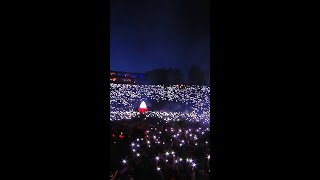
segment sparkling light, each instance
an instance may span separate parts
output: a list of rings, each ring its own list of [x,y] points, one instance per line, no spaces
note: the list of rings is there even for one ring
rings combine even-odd
[[[110,86],[110,121],[117,121],[126,119],[130,119],[135,116],[139,116],[139,112],[136,111],[136,104],[140,102],[144,97],[144,99],[161,101],[176,102],[181,103],[187,106],[189,108],[183,112],[150,111],[145,115],[148,117],[156,117],[162,119],[166,121],[177,121],[182,118],[188,121],[193,122],[201,122],[204,124],[210,124],[210,87],[204,86],[186,86],[183,90],[178,86],[174,86],[146,85],[115,84],[111,83]],[[144,101],[140,103],[140,107],[147,107]]]
[[[193,163],[191,166],[194,168],[195,168],[197,164]]]
[[[161,111],[145,111],[146,118],[157,118],[161,120],[156,122],[155,126],[147,128],[144,135],[136,137],[133,140],[128,146],[131,146],[132,151],[127,154],[126,159],[121,161],[124,164],[136,161],[143,157],[150,157],[152,168],[155,168],[161,176],[165,175],[170,168],[177,168],[183,172],[187,170],[191,167],[194,171],[198,164],[201,164],[201,170],[209,171],[210,148],[205,144],[210,144],[210,139],[208,135],[210,132],[209,124],[210,126],[210,87],[202,86],[187,86],[182,89],[176,86],[141,85],[111,84],[110,91],[110,121],[115,121],[128,120],[140,116],[137,111],[137,107],[142,101],[149,102],[159,101],[171,103],[177,103],[183,107],[178,111],[171,110]],[[170,126],[170,124],[179,121],[185,121],[186,126]],[[205,154],[194,156],[196,151]],[[185,164],[189,168],[185,169]],[[145,107],[143,105],[138,107]]]

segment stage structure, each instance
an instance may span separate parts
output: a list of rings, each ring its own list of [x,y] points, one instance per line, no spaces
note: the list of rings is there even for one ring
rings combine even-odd
[[[145,102],[143,100],[138,109],[138,110],[140,114],[144,114],[148,109]]]

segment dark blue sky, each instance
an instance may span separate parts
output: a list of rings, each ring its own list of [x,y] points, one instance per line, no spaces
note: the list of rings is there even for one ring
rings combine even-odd
[[[167,68],[172,67],[181,69],[185,73],[192,64],[199,64],[204,70],[209,71],[210,59],[210,13],[209,0],[110,0],[110,70],[137,72],[143,72],[157,68]]]

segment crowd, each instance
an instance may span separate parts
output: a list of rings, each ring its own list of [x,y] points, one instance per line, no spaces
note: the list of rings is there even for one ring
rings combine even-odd
[[[112,127],[111,148],[111,155],[113,159],[110,165],[112,168],[110,174],[110,179],[115,180],[121,180],[125,179],[136,180],[144,179],[175,180],[199,180],[210,179],[210,87],[204,86],[184,86],[140,85],[118,84],[111,84],[110,89],[110,120],[115,127]],[[158,102],[182,104],[185,109],[177,111],[169,108],[162,110],[149,109],[145,114],[144,122],[145,121],[150,123],[146,126],[132,120],[140,116],[137,109],[142,100],[149,102]],[[138,127],[139,131],[132,130],[132,127]],[[121,134],[115,134],[116,131]]]
[[[166,121],[179,121],[180,119],[184,119],[188,121],[206,123],[210,123],[210,87],[206,86],[183,86],[175,85],[171,86],[153,85],[141,85],[119,84],[110,84],[110,121],[129,119],[138,115],[137,108],[141,102],[141,100],[145,100],[146,102],[153,101],[158,101],[173,102],[182,104],[189,107],[183,111],[174,112],[170,111],[150,111],[147,113],[147,117],[155,117],[160,118]]]
[[[205,179],[209,179],[210,169],[210,128],[198,124],[194,124],[190,126],[182,126],[164,123],[164,121],[160,121],[155,125],[151,126],[144,131],[144,135],[132,136],[129,140],[127,152],[120,160],[121,165],[115,172],[111,172],[110,179],[160,179],[170,179],[174,180],[183,179],[200,180]]]

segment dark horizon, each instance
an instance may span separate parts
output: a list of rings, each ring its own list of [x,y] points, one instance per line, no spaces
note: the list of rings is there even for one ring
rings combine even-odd
[[[190,0],[181,0],[173,1],[165,0],[161,1],[155,0],[146,1],[142,0],[133,1],[127,0],[118,1],[110,0],[110,70],[118,71],[144,73],[151,70],[159,68],[179,68],[185,76],[191,64],[198,64],[205,72],[210,72],[210,11],[209,0],[200,1]]]

